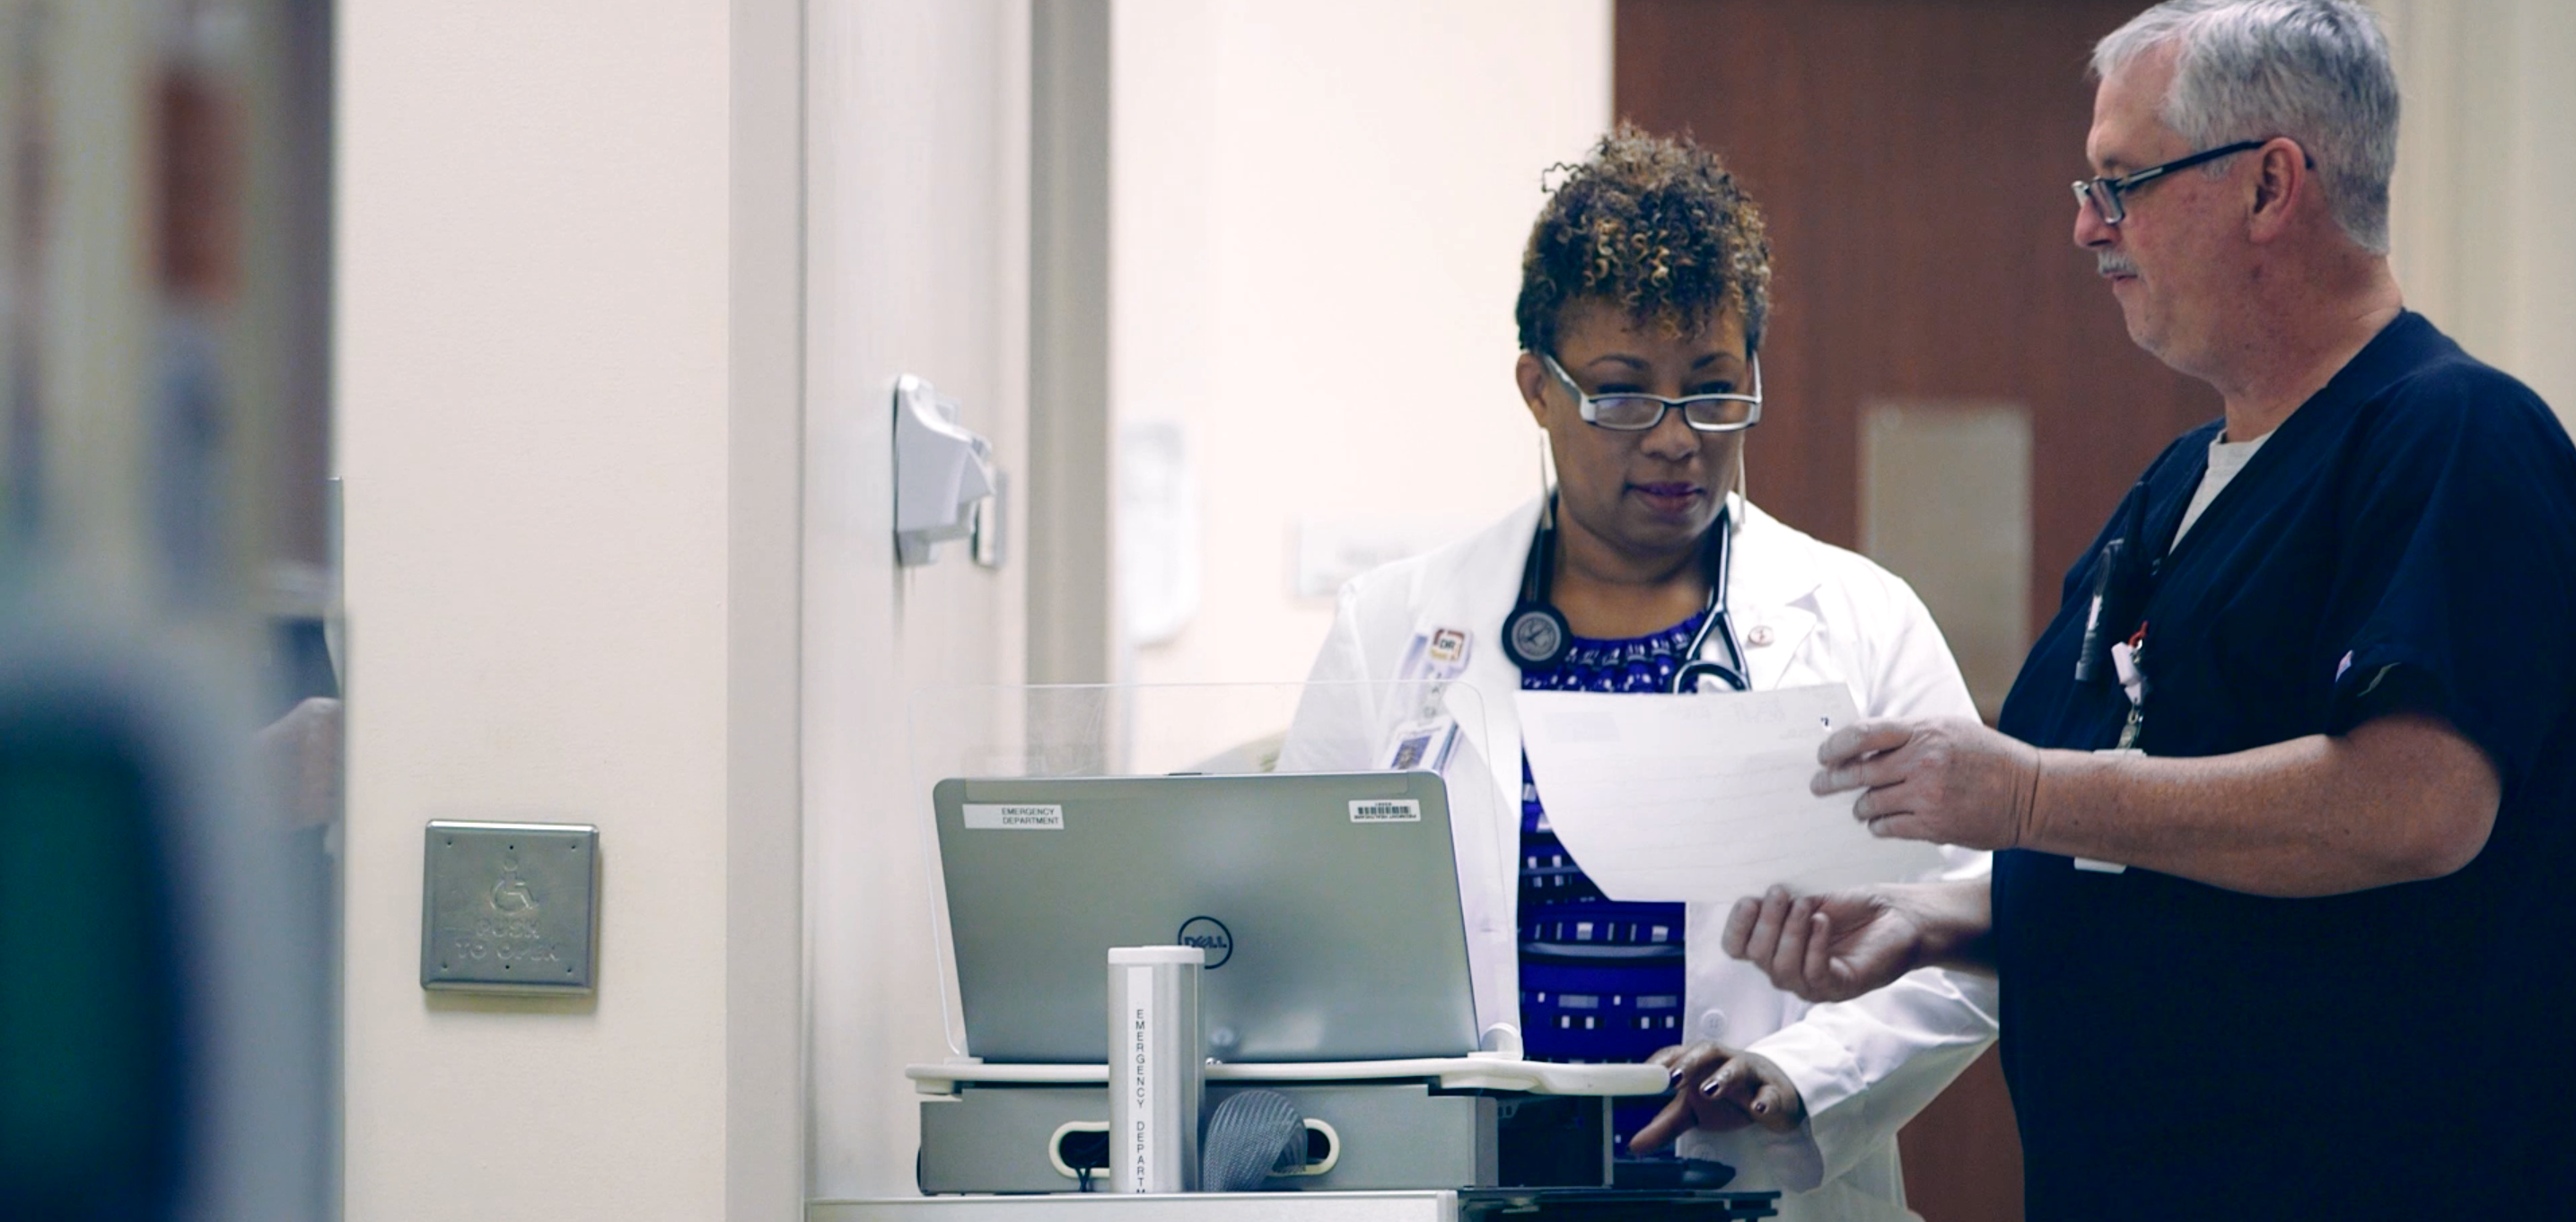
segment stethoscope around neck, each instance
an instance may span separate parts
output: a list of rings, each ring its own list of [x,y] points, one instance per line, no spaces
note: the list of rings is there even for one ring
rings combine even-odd
[[[1550,673],[1561,665],[1572,647],[1573,635],[1564,617],[1550,604],[1557,537],[1554,510],[1555,495],[1551,489],[1544,503],[1541,518],[1527,558],[1517,603],[1505,620],[1502,646],[1507,656],[1524,672]],[[1748,670],[1728,614],[1727,595],[1732,539],[1729,511],[1724,508],[1703,537],[1700,551],[1709,592],[1708,604],[1685,656],[1689,659],[1676,671],[1669,688],[1675,695],[1696,692],[1701,678],[1715,677],[1736,691],[1749,690]],[[1712,635],[1723,644],[1725,661],[1702,660],[1699,655]]]

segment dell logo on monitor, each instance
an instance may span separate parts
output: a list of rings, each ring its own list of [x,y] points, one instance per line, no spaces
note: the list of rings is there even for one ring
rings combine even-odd
[[[1233,948],[1231,933],[1223,923],[1210,916],[1195,916],[1184,922],[1177,935],[1177,944],[1201,948],[1206,954],[1206,968],[1213,969],[1220,967],[1230,959]]]

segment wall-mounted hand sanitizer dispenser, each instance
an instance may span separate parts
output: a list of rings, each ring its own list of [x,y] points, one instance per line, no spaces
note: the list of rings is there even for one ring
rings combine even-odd
[[[996,529],[1001,515],[987,500],[997,495],[999,485],[988,440],[959,425],[957,403],[939,397],[930,382],[906,373],[896,379],[893,390],[896,492],[895,520],[898,563],[908,566],[928,564],[936,558],[936,543]],[[975,558],[999,564],[998,542],[989,547],[979,538]]]

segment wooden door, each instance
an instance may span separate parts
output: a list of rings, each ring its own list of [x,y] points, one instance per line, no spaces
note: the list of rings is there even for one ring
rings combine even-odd
[[[2034,632],[2056,609],[2063,574],[2146,463],[2179,432],[2219,414],[2215,394],[2167,369],[2129,343],[2117,305],[2069,237],[2093,89],[2083,74],[2091,44],[2144,7],[2144,0],[1618,0],[1615,36],[1615,111],[1654,132],[1687,132],[1720,152],[1766,209],[1774,245],[1774,307],[1763,349],[1767,410],[1747,452],[1755,500],[1790,523],[1838,545],[1858,546],[1859,422],[1862,404],[1882,400],[2009,402],[2027,407],[2030,432],[2028,623]],[[2001,1076],[1990,1054],[1903,1133],[1909,1202],[1931,1222],[1980,1222],[2021,1217],[2020,1153]]]

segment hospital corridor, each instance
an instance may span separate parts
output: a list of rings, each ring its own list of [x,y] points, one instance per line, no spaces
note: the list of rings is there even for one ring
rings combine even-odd
[[[1731,1222],[2514,1219],[2576,1215],[2576,346],[2576,3],[2501,0],[0,0],[0,1218],[30,1222]]]

